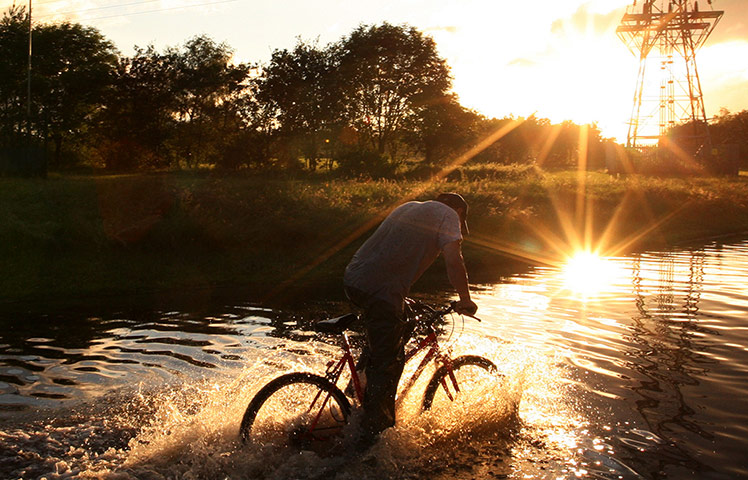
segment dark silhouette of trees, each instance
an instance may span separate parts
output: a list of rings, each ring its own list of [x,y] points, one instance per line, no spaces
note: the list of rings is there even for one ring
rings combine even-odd
[[[182,52],[174,51],[176,78],[173,92],[177,98],[177,130],[174,141],[176,152],[188,168],[194,168],[201,164],[220,163],[221,152],[227,148],[240,126],[240,117],[236,102],[242,95],[246,87],[244,83],[250,71],[247,65],[231,65],[233,51],[227,44],[217,44],[207,36],[198,36],[190,40],[185,44]]]
[[[274,143],[277,136],[277,122],[274,109],[268,104],[259,99],[260,81],[256,78],[250,76],[246,83],[246,87],[240,94],[236,95],[232,103],[238,116],[238,128],[223,154],[219,166],[228,169],[238,169],[244,167],[259,169],[266,169],[270,167],[273,161],[274,149]]]
[[[0,20],[0,141],[6,146],[19,137],[26,126],[26,79],[28,40],[27,34],[28,18],[23,8],[12,8],[5,12]]]
[[[36,131],[45,141],[53,144],[52,166],[60,166],[64,140],[74,140],[80,144],[87,133],[91,118],[101,106],[112,84],[117,57],[114,46],[95,29],[65,22],[61,24],[39,26],[35,35],[34,50],[34,66],[32,70],[32,112],[36,113]]]
[[[719,116],[717,116],[714,123],[710,128],[710,130],[714,144],[735,144],[740,145],[745,149],[748,145],[748,110],[743,110],[739,113],[731,114],[727,109],[722,109]]]
[[[328,166],[332,167],[334,159],[348,173],[386,174],[392,167],[401,146],[419,135],[412,135],[420,114],[431,127],[428,140],[421,136],[417,149],[424,150],[435,143],[436,120],[430,121],[426,117],[435,118],[436,111],[431,112],[427,106],[437,104],[447,97],[451,82],[446,62],[438,56],[433,40],[411,27],[395,26],[385,23],[378,26],[361,26],[338,42],[322,48],[316,44],[299,41],[293,50],[276,50],[259,78],[258,99],[273,115],[277,126],[277,154],[285,165],[293,165],[299,155],[304,157],[310,170],[316,169],[322,157],[328,159]],[[435,153],[438,147],[432,146],[428,152]]]
[[[273,115],[278,127],[278,134],[285,148],[284,155],[294,157],[300,153],[306,160],[309,170],[315,170],[322,156],[330,153],[324,151],[335,127],[339,122],[340,98],[336,80],[337,66],[329,49],[321,49],[315,44],[306,43],[299,39],[294,49],[277,50],[273,52],[270,62],[263,70],[259,83],[259,99]],[[285,158],[287,165],[294,160]]]
[[[88,133],[91,118],[101,106],[112,83],[117,57],[115,47],[95,29],[72,23],[48,24],[37,25],[33,29],[34,51],[31,74],[31,113],[27,125],[26,112],[27,96],[26,92],[28,35],[28,16],[23,8],[11,8],[0,22],[0,71],[0,97],[1,132],[5,142],[13,142],[24,130],[42,141],[47,149],[51,144],[53,166],[61,166],[64,141],[72,141],[79,144]]]
[[[225,152],[231,149],[242,126],[241,98],[245,90],[250,66],[230,64],[232,52],[226,44],[217,44],[209,38],[201,36],[189,40],[182,49],[170,48],[161,54],[152,47],[137,48],[134,57],[120,59],[114,90],[105,103],[105,108],[100,118],[102,128],[99,132],[101,143],[105,145],[101,152],[105,165],[111,168],[124,169],[139,167],[170,168],[179,167],[193,168],[205,164],[226,164]]]
[[[175,52],[158,53],[152,45],[146,48],[137,47],[134,56],[121,58],[117,67],[114,87],[99,118],[98,142],[102,163],[109,169],[126,170],[142,167],[164,168],[170,166],[174,160],[173,153],[168,150],[167,143],[176,127],[175,114],[178,110],[178,98],[175,92],[177,78]]]
[[[417,107],[439,101],[446,96],[451,86],[450,72],[445,60],[438,55],[434,41],[414,28],[384,24],[376,26],[360,26],[335,46],[335,54],[338,58],[341,94],[343,100],[343,118],[375,152],[396,157],[398,143],[405,124],[410,117],[415,116]]]
[[[518,163],[523,164],[532,163],[546,169],[561,169],[576,168],[580,166],[590,169],[604,168],[605,162],[602,134],[596,125],[578,125],[570,121],[553,124],[548,119],[532,116],[518,119],[510,118],[484,120],[481,135],[486,136],[491,132],[499,130],[512,122],[519,122],[518,126],[477,156],[475,161],[482,162],[507,164]]]
[[[406,141],[411,144],[417,153],[423,155],[423,160],[426,165],[433,166],[442,166],[444,162],[457,155],[480,140],[480,133],[485,130],[486,119],[480,115],[460,105],[457,96],[452,93],[438,98],[430,98],[426,102],[415,105],[414,114],[409,116],[406,123],[408,132]]]
[[[56,169],[81,163],[117,170],[198,168],[294,170],[305,164],[311,172],[323,165],[344,175],[392,176],[400,168],[424,165],[424,173],[438,170],[517,118],[490,119],[463,107],[451,89],[450,70],[430,37],[407,25],[361,25],[338,41],[325,46],[299,40],[294,48],[274,51],[268,64],[260,66],[232,63],[232,49],[205,36],[192,37],[183,45],[158,51],[152,46],[137,48],[131,57],[123,57],[96,29],[69,23],[34,26],[33,113],[29,122],[26,115],[27,15],[23,9],[12,7],[0,19],[0,149],[27,142],[30,136],[50,151]],[[597,128],[566,122],[558,124],[532,116],[477,155],[471,162],[538,164],[545,168],[566,168],[580,166],[580,153],[586,167],[599,168],[603,141]],[[736,136],[744,116],[724,117],[724,135]]]
[[[745,159],[748,155],[748,111],[744,110],[732,115],[728,110],[723,108],[719,115],[715,116],[707,127],[701,122],[688,122],[674,127],[669,131],[665,140],[666,147],[665,152],[659,152],[659,164],[667,163],[671,174],[686,175],[718,174],[737,175],[741,167],[746,167]],[[683,152],[688,154],[694,158],[684,162]],[[708,127],[709,139],[705,138],[703,134]]]

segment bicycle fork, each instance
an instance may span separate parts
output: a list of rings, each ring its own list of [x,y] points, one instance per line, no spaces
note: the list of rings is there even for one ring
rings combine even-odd
[[[448,377],[454,389],[455,395],[460,393],[460,391],[458,383],[452,367],[451,361],[447,360],[446,364],[448,369]],[[440,383],[450,401],[454,401],[455,400],[450,390],[445,377],[440,379]]]
[[[452,367],[451,359],[448,350],[447,354],[442,353],[436,339],[436,333],[432,331],[427,337],[417,344],[413,349],[406,353],[405,359],[406,363],[420,351],[425,348],[430,347],[409,379],[402,389],[403,396],[413,387],[419,377],[431,360],[435,360],[437,366],[441,365],[448,368],[451,382],[454,386],[456,392],[460,391]],[[441,383],[449,398],[453,401],[453,398],[447,387],[446,382],[442,379]]]

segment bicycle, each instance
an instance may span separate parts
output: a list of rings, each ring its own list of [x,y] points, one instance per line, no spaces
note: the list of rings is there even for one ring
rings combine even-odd
[[[240,435],[244,444],[271,444],[277,446],[293,446],[305,449],[315,446],[328,445],[342,434],[343,429],[348,423],[352,410],[351,402],[337,384],[347,366],[350,371],[349,388],[344,389],[361,405],[364,397],[364,387],[356,366],[347,329],[358,319],[358,315],[352,313],[316,323],[315,330],[320,333],[340,335],[342,339],[343,357],[329,362],[324,376],[306,372],[288,373],[275,378],[258,391],[248,405],[241,422]],[[455,302],[438,309],[411,299],[406,299],[406,319],[422,337],[405,354],[406,363],[423,350],[427,350],[416,370],[401,390],[403,396],[411,389],[432,359],[438,367],[426,386],[420,408],[422,413],[440,402],[452,403],[463,393],[461,387],[469,384],[468,380],[474,377],[476,367],[478,373],[497,375],[497,367],[491,360],[477,355],[462,355],[451,359],[449,348],[442,348],[439,344],[436,326],[445,316],[455,311]]]

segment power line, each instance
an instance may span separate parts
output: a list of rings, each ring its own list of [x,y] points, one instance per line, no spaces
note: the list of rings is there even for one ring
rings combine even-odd
[[[152,3],[161,0],[144,0],[141,1],[117,5],[110,5],[98,7],[94,7],[86,9],[75,11],[53,13],[37,16],[41,18],[53,16],[75,14],[79,14],[87,12],[108,9],[114,8],[131,6],[144,4],[148,3]],[[60,0],[56,0],[48,3],[55,3]],[[37,2],[38,4],[43,2]]]
[[[36,5],[44,5],[52,3],[67,2],[70,0],[49,0],[47,1],[37,1],[33,3]],[[17,0],[10,0],[12,1],[8,2],[7,6],[2,8],[7,8],[18,5],[19,3]],[[22,2],[21,2],[22,5],[24,3]]]
[[[88,21],[131,16],[152,13],[156,13],[160,12],[177,10],[197,7],[206,6],[229,3],[233,3],[240,0],[220,0],[218,1],[210,2],[206,2],[197,4],[180,6],[168,8],[151,10],[124,14],[112,15],[99,17],[87,18],[84,20]]]
[[[204,2],[188,5],[182,5],[173,7],[147,10],[135,12],[107,15],[84,19],[87,21],[97,20],[146,14],[177,10],[235,2],[240,0],[218,0],[210,2]],[[160,0],[143,0],[140,1],[117,5],[111,5],[99,7],[94,7],[81,10],[56,13],[50,13],[42,15],[37,15],[37,18],[45,18],[72,15],[79,15],[88,12],[96,11],[120,7],[124,7],[142,5],[155,2]],[[54,3],[58,3],[66,0],[54,0],[46,2],[36,1],[36,5],[42,4],[47,5]],[[15,5],[15,1],[12,3]]]

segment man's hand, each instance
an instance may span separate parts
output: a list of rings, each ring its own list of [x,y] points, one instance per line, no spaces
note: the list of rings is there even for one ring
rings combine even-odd
[[[477,312],[478,306],[472,300],[468,299],[466,300],[458,300],[455,304],[454,310],[459,314],[463,314],[467,315],[472,316]]]

